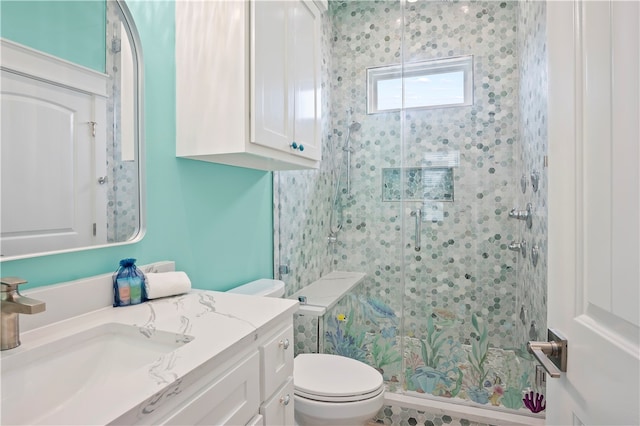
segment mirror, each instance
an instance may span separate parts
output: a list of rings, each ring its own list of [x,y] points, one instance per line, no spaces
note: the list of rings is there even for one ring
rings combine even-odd
[[[144,233],[143,148],[143,66],[139,38],[130,13],[124,1],[101,0],[43,1],[3,0],[0,4],[0,15],[1,129],[0,248],[2,261],[135,242],[141,239]]]

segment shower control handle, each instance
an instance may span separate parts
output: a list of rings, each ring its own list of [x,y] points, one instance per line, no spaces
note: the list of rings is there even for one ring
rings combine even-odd
[[[509,244],[508,247],[509,250],[514,251],[520,252],[523,258],[526,257],[526,252],[527,244],[525,240],[520,241],[522,242],[516,242],[514,241]]]
[[[523,220],[526,222],[527,228],[532,229],[532,224],[533,208],[531,203],[526,204],[526,210],[518,210],[514,207],[509,213],[509,217],[514,219]]]

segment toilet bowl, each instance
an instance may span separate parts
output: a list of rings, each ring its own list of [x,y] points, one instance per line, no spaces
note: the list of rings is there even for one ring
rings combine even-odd
[[[300,354],[294,360],[294,389],[295,415],[297,422],[301,425],[363,425],[375,415],[383,405],[384,397],[384,383],[381,374],[373,368],[359,361],[344,356],[325,354]]]
[[[362,362],[343,356],[328,354],[300,354],[294,358],[293,380],[294,384],[294,406],[296,423],[301,426],[312,425],[364,425],[382,408],[384,400],[384,383],[382,375],[372,367]],[[234,293],[258,295],[269,297],[282,297],[284,293],[284,282],[276,280],[262,279],[238,287],[228,291]]]

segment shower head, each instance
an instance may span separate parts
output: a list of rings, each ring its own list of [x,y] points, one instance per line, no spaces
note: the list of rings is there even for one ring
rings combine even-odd
[[[346,138],[345,145],[343,148],[344,151],[349,151],[353,152],[353,150],[351,147],[351,133],[360,130],[361,126],[361,123],[354,121],[352,121],[347,130],[347,134]]]

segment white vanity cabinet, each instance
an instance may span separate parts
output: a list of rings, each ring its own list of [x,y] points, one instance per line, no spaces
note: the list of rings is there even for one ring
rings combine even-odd
[[[181,157],[265,170],[317,168],[321,159],[321,54],[320,50],[321,14],[316,4],[311,0],[271,1],[222,1],[176,2],[176,80],[177,126],[176,155]]]
[[[247,347],[235,353],[236,347],[229,348],[234,354],[212,370],[205,368],[184,381],[174,389],[167,393],[176,395],[166,399],[153,415],[140,417],[134,422],[129,423],[132,417],[121,418],[115,424],[128,424],[193,425],[294,425],[293,362],[293,316],[284,321],[279,321],[264,332],[257,334],[257,338]]]
[[[2,386],[13,386],[19,380],[22,391],[11,399],[2,398],[2,424],[191,425],[293,425],[293,317],[300,307],[296,300],[193,289],[186,293],[125,307],[113,308],[112,273],[28,290],[24,295],[47,302],[47,310],[35,316],[23,315],[21,327],[21,346],[2,353]],[[139,268],[161,272],[175,271],[174,262],[159,262]],[[48,379],[22,381],[24,375]],[[50,360],[36,363],[28,361],[37,358]],[[96,350],[105,355],[96,358]],[[61,347],[74,349],[60,352]]]

